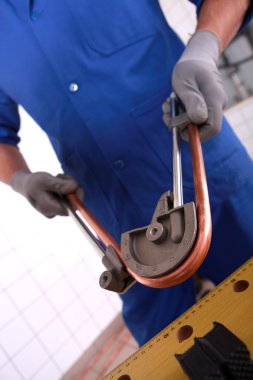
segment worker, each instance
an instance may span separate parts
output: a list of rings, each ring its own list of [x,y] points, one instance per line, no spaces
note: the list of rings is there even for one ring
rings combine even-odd
[[[212,210],[213,238],[208,256],[199,272],[216,283],[222,280],[253,253],[253,164],[245,150],[222,115],[225,96],[217,66],[219,55],[240,29],[250,20],[252,13],[249,0],[219,0],[191,1],[197,5],[198,19],[197,29],[186,48],[167,23],[157,0],[58,0],[46,2],[39,0],[31,1],[1,0],[0,5],[1,22],[0,27],[0,179],[26,198],[36,209],[49,218],[67,214],[55,194],[67,194],[82,187],[86,206],[119,243],[122,232],[149,224],[159,197],[172,186],[171,136],[162,119],[162,105],[172,90],[172,72],[174,90],[185,105],[188,118],[200,126]],[[140,346],[188,308],[195,302],[194,280],[190,279],[179,285],[166,289],[155,289],[136,284],[122,297],[124,319]],[[47,173],[31,173],[18,147],[19,116],[17,107],[20,103],[47,134],[65,173],[55,177]],[[188,142],[184,140],[182,146],[185,202],[195,199]],[[165,121],[169,119],[165,108]]]

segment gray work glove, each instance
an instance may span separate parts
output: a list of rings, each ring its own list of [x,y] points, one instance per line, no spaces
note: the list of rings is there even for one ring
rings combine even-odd
[[[204,30],[197,32],[193,35],[180,59],[173,70],[172,81],[173,87],[176,94],[180,99],[184,105],[187,113],[183,127],[182,125],[181,135],[183,139],[187,140],[187,129],[183,129],[191,121],[199,126],[200,137],[203,142],[217,134],[220,131],[222,122],[222,111],[225,105],[227,98],[222,83],[221,77],[217,67],[217,63],[220,52],[220,42],[217,36],[211,32]],[[163,106],[165,124],[171,128],[171,123],[169,113],[169,106],[166,101]]]
[[[32,205],[36,209],[46,217],[51,218],[57,215],[67,216],[68,214],[65,208],[60,201],[59,195],[65,195],[76,191],[81,201],[83,197],[83,192],[74,178],[69,175],[63,174],[59,174],[55,177],[45,172],[39,172],[33,173],[18,171],[13,176],[11,180],[11,185],[13,189],[23,195]]]

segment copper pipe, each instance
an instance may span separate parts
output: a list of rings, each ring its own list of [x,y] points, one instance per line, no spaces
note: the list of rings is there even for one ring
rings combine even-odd
[[[211,215],[206,177],[202,149],[197,126],[191,123],[188,127],[193,171],[195,193],[196,209],[197,213],[198,229],[196,240],[192,251],[180,265],[168,274],[155,278],[146,278],[140,276],[126,267],[127,271],[140,283],[147,286],[157,288],[163,288],[176,285],[184,281],[193,275],[203,262],[207,254],[210,245],[212,232]],[[112,244],[123,264],[125,264],[121,254],[120,247],[116,241],[96,219],[92,214],[80,201],[75,194],[69,194],[67,198],[72,207],[80,212],[87,222],[98,235],[106,247]]]
[[[192,162],[194,182],[198,229],[196,240],[193,248],[191,252],[181,264],[171,272],[158,278],[144,278],[136,274],[128,269],[128,272],[139,282],[150,287],[161,288],[173,286],[183,282],[194,274],[203,262],[207,254],[210,245],[212,232],[211,214],[209,200],[204,163],[201,145],[197,126],[191,123],[188,128]]]

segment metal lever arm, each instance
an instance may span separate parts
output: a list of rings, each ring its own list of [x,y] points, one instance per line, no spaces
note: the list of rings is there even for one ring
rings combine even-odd
[[[173,149],[173,208],[179,207],[183,205],[183,193],[182,174],[181,153],[179,132],[177,127],[172,127]],[[177,112],[176,107],[177,109],[177,100],[176,96],[173,92],[170,97],[171,117],[176,117]]]
[[[133,278],[128,272],[123,261],[119,245],[116,241],[91,213],[80,200],[75,193],[71,193],[61,200],[68,211],[69,214],[81,229],[83,231],[88,235],[102,256],[102,261],[107,270],[101,274],[99,282],[102,288],[120,293],[124,293],[135,282]]]
[[[90,211],[86,207],[80,200],[75,193],[66,195],[67,202],[64,202],[65,207],[67,208],[69,213],[75,220],[79,225],[88,235],[99,250],[104,254],[105,254],[107,246],[112,246],[117,253],[120,258],[120,246],[116,241],[102,225],[98,221]],[[78,214],[79,211],[80,217]]]

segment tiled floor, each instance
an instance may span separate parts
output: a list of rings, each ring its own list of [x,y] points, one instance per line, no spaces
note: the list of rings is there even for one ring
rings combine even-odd
[[[127,358],[138,349],[137,344],[125,326],[120,315],[115,319],[92,345],[80,358],[68,372],[63,376],[62,380],[100,380],[106,374]]]

